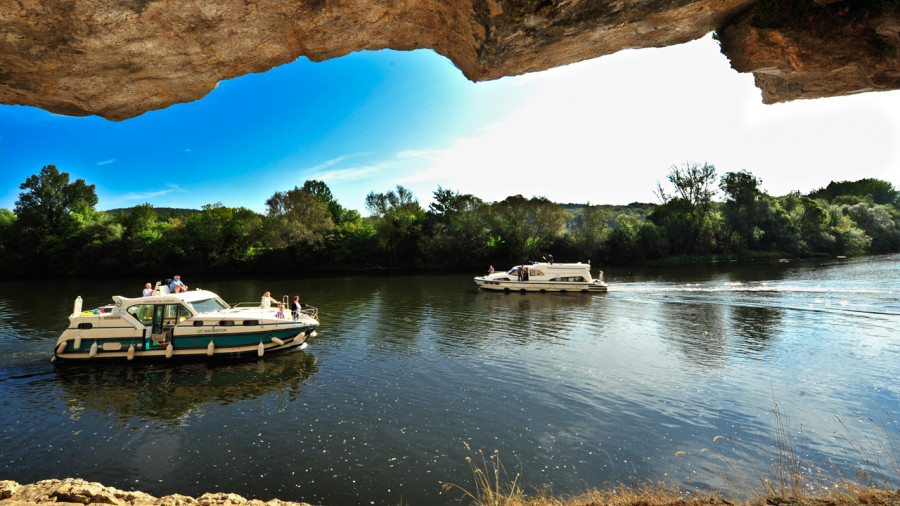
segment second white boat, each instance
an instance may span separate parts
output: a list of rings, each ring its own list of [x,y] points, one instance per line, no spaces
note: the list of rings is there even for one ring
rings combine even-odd
[[[518,265],[506,272],[498,272],[474,278],[474,284],[480,289],[511,292],[608,292],[608,286],[603,280],[603,273],[599,271],[598,278],[592,278],[589,263],[559,263],[535,262],[528,265]]]

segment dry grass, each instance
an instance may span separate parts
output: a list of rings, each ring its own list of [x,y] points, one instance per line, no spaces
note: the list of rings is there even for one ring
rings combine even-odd
[[[790,419],[776,401],[772,412],[775,418],[775,432],[770,448],[770,465],[762,469],[754,458],[741,460],[751,462],[751,472],[723,457],[726,466],[742,480],[738,488],[747,500],[726,498],[716,491],[697,492],[669,483],[650,483],[634,486],[616,485],[606,489],[592,489],[573,497],[553,497],[546,487],[529,496],[520,484],[520,473],[511,478],[502,463],[496,450],[487,457],[480,451],[474,452],[466,445],[472,455],[466,458],[472,469],[475,487],[472,492],[456,484],[445,484],[444,491],[457,490],[474,505],[481,506],[900,506],[900,466],[898,462],[897,425],[886,411],[880,420],[855,415],[864,434],[860,436],[837,416],[841,430],[835,431],[835,437],[845,440],[859,457],[860,468],[850,472],[834,468],[827,472],[804,465],[796,448]],[[731,439],[735,449],[748,455],[755,454]]]

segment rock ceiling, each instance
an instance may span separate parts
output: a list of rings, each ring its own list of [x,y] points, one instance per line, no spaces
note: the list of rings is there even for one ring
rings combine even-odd
[[[266,70],[302,57],[322,61],[362,50],[430,48],[450,59],[470,80],[479,81],[536,71],[609,54],[628,48],[660,47],[692,41],[714,31],[735,71],[752,73],[766,103],[900,88],[900,8],[897,1],[875,0],[443,0],[0,0],[0,104],[35,106],[68,116],[98,115],[111,120],[122,120],[174,104],[198,100],[214,89],[219,81]]]

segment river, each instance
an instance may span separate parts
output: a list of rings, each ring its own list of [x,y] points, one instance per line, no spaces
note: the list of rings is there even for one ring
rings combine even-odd
[[[275,498],[323,504],[458,504],[460,491],[441,491],[445,482],[475,491],[468,457],[498,455],[508,474],[529,491],[547,485],[554,494],[568,495],[607,484],[666,480],[687,486],[740,492],[760,485],[759,473],[771,470],[779,433],[788,434],[802,470],[899,477],[889,459],[896,456],[900,408],[900,254],[758,265],[628,270],[608,269],[608,294],[499,294],[475,291],[469,273],[456,275],[364,276],[319,278],[206,280],[184,276],[188,286],[211,289],[231,303],[257,300],[262,293],[297,294],[320,309],[321,328],[307,350],[228,363],[176,362],[54,365],[48,360],[76,296],[82,295],[86,309],[108,303],[112,294],[138,296],[147,279],[0,283],[0,477],[25,483],[49,478],[78,477],[126,490],[137,489],[159,496],[224,491],[264,500]]]

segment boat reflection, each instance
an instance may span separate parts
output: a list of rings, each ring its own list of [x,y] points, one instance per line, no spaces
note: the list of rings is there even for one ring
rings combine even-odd
[[[122,422],[138,419],[162,421],[178,427],[185,415],[212,405],[226,405],[236,402],[266,396],[280,396],[287,402],[292,402],[299,398],[303,384],[317,371],[317,362],[314,356],[301,350],[276,357],[228,363],[203,362],[172,364],[167,362],[140,364],[112,367],[94,364],[79,364],[69,367],[56,369],[58,392],[69,409],[70,419],[77,419],[89,411],[110,414]]]

